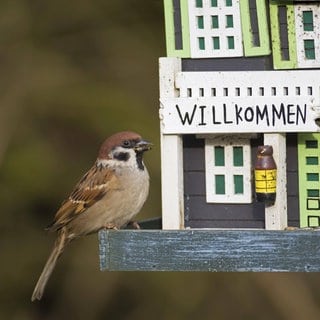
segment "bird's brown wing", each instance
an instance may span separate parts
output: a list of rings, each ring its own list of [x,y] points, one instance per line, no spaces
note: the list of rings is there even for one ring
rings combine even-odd
[[[87,209],[98,201],[107,194],[110,190],[119,188],[118,179],[112,170],[99,166],[93,166],[83,177],[76,186],[70,196],[62,204],[56,214],[53,223],[46,228],[51,231],[55,231],[66,225],[79,215],[84,213]]]

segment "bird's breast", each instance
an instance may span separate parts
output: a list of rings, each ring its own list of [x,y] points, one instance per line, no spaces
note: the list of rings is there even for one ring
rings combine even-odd
[[[145,167],[144,170],[121,170],[121,173],[117,173],[118,184],[116,188],[109,191],[98,201],[70,223],[70,233],[72,233],[76,236],[87,234],[98,231],[100,229],[106,226],[114,225],[116,228],[120,228],[130,222],[141,209],[147,198],[149,190],[149,177],[147,169]]]

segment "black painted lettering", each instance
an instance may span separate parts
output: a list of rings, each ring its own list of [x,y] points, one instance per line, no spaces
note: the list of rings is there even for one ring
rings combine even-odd
[[[227,120],[227,108],[225,102],[223,105],[223,109],[224,123],[226,124],[230,124],[234,122],[231,120]]]
[[[247,107],[244,113],[244,117],[246,121],[251,122],[253,121],[254,117],[254,111],[251,107]]]
[[[243,120],[242,115],[241,117],[241,113],[243,109],[242,107],[238,107],[237,103],[236,105],[235,103],[236,117],[236,123],[238,126],[239,122],[242,122]]]
[[[221,124],[221,122],[217,121],[216,120],[215,106],[212,106],[212,118],[213,124]]]
[[[287,107],[287,123],[290,124],[295,124],[295,120],[294,119],[295,114],[296,114],[294,110],[291,109],[295,106],[292,104],[288,104]]]
[[[296,120],[296,124],[298,125],[300,121],[298,120],[301,120],[304,125],[306,122],[306,116],[307,106],[305,103],[302,111],[299,105],[297,105]]]
[[[204,109],[206,109],[206,106],[199,106],[199,107],[201,111],[201,122],[198,124],[201,126],[205,126],[206,124],[206,122],[204,122]]]
[[[183,126],[186,122],[190,125],[192,124],[195,114],[197,107],[196,103],[193,108],[193,110],[191,115],[190,117],[189,112],[185,112],[184,116],[183,117],[177,104],[176,107],[180,120]]]
[[[259,122],[260,121],[264,121],[264,118],[268,127],[269,125],[270,127],[269,115],[268,111],[268,107],[266,104],[261,111],[258,105],[256,107],[256,123],[258,126]]]
[[[285,104],[281,103],[279,111],[278,111],[276,106],[273,103],[272,106],[272,126],[275,126],[275,123],[276,119],[282,120],[284,126],[286,124],[286,120],[285,113],[284,105]]]

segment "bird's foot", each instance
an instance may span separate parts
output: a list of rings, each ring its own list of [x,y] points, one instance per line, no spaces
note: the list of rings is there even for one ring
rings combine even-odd
[[[109,229],[114,230],[119,230],[117,226],[115,224],[111,223],[107,223],[107,224],[103,226],[103,229],[111,230]]]
[[[130,221],[128,224],[128,226],[130,226],[134,229],[141,229],[141,228],[137,221]]]

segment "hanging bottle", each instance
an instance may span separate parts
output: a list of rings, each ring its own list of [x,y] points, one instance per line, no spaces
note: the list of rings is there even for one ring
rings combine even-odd
[[[275,202],[276,197],[277,171],[277,167],[273,157],[273,150],[272,146],[268,145],[258,146],[257,157],[255,168],[255,187],[256,197],[257,201],[261,202],[265,202],[266,204],[271,205]]]

